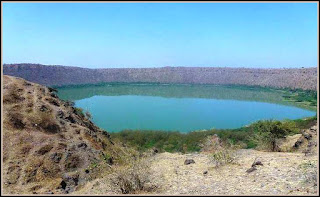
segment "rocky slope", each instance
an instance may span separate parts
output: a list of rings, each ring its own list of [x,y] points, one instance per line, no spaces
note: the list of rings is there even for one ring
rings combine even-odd
[[[122,148],[118,147],[111,141],[108,133],[100,129],[68,103],[60,100],[55,94],[54,90],[19,78],[4,76],[3,81],[3,130],[2,134],[3,144],[3,194],[58,193],[68,193],[72,192],[89,181],[99,177],[102,171],[107,171],[111,165],[119,161]]]
[[[198,67],[173,67],[151,68],[119,68],[97,69],[91,69],[75,67],[59,66],[49,66],[37,64],[3,64],[3,74],[21,77],[30,81],[49,86],[55,85],[86,84],[91,84],[103,82],[143,82],[166,83],[178,83],[201,84],[226,84],[249,85],[253,85],[283,88],[297,88],[315,90],[317,89],[317,68],[287,69],[261,69],[239,68]]]

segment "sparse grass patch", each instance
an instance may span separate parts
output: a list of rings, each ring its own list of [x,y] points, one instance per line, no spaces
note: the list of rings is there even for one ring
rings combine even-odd
[[[153,184],[152,183],[150,179],[151,172],[150,171],[150,166],[146,160],[140,160],[138,161],[134,161],[128,165],[127,166],[119,167],[115,168],[111,179],[113,184],[120,189],[122,194],[131,194],[146,193],[154,191],[157,187]]]
[[[308,184],[310,184],[314,187],[318,186],[317,185],[317,178],[318,172],[317,165],[317,161],[306,161],[308,162],[304,162],[298,166],[303,172],[304,176],[304,182]]]
[[[235,151],[231,149],[226,148],[221,150],[220,150],[213,153],[209,156],[210,160],[214,163],[216,168],[220,167],[227,164],[231,164],[235,163]]]
[[[41,113],[41,123],[40,121],[39,125],[45,132],[50,133],[56,133],[60,131],[60,127],[59,126],[54,120],[55,120],[53,116],[51,115],[53,114]]]
[[[60,126],[55,122],[55,118],[53,116],[50,112],[43,112],[39,111],[41,112],[35,112],[28,115],[28,119],[30,123],[33,127],[40,128],[45,132],[51,134],[58,133],[60,130]]]
[[[16,112],[10,112],[8,115],[9,119],[9,123],[11,124],[13,128],[18,129],[20,130],[25,128],[26,125],[23,119],[23,117],[20,113]]]
[[[18,103],[24,101],[25,99],[25,98],[21,96],[21,92],[18,93],[14,88],[12,89],[8,89],[5,91],[9,91],[5,93],[3,99],[3,103],[6,104]]]

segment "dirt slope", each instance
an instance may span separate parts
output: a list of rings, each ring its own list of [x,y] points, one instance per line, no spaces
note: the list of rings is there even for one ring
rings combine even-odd
[[[190,154],[165,153],[159,154],[150,159],[151,166],[153,172],[151,176],[155,183],[162,188],[156,192],[162,194],[178,195],[182,194],[189,195],[282,195],[316,195],[318,191],[317,178],[318,171],[317,167],[318,159],[318,150],[317,141],[318,139],[317,126],[315,125],[308,129],[302,130],[300,135],[293,143],[291,139],[287,139],[285,146],[292,147],[289,152],[266,152],[254,150],[243,149],[237,150],[230,154],[234,157],[234,161],[225,165],[217,166],[208,147],[200,153]],[[264,165],[257,165],[255,170],[251,172],[246,171],[251,168],[254,161],[259,161]],[[185,165],[184,163],[186,159],[193,159],[196,163]]]
[[[97,127],[89,120],[78,112],[68,103],[60,100],[55,94],[53,90],[43,86],[29,82],[19,78],[4,76],[3,118],[3,182],[4,184],[3,193],[70,193],[88,181],[99,177],[100,172],[108,170],[109,166],[118,161],[120,157],[121,152],[111,141],[108,134]]]

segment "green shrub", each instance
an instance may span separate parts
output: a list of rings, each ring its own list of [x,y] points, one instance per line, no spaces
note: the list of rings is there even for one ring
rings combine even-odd
[[[264,143],[270,146],[272,151],[276,151],[277,147],[276,146],[276,140],[280,138],[282,138],[289,134],[297,133],[298,131],[293,121],[282,121],[284,122],[278,121],[270,120],[267,120],[263,121],[259,121],[251,125],[251,127],[254,131],[257,141],[257,142]]]

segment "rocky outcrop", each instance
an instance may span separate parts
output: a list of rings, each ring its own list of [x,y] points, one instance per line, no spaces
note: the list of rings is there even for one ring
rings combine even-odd
[[[300,152],[305,153],[305,155],[315,154],[316,153],[317,143],[317,126],[313,126],[310,128],[301,130],[300,134],[296,134],[291,136],[286,136],[285,138],[277,140],[277,148],[279,152]]]
[[[4,64],[3,67],[3,74],[25,78],[24,79],[44,85],[51,85],[62,86],[60,85],[93,84],[103,82],[129,82],[174,83],[203,84],[226,84],[241,85],[262,86],[282,88],[302,89],[317,90],[317,68],[285,69],[269,69],[247,68],[198,67],[173,67],[151,68],[121,68],[93,69],[64,66],[51,66],[36,64]]]

